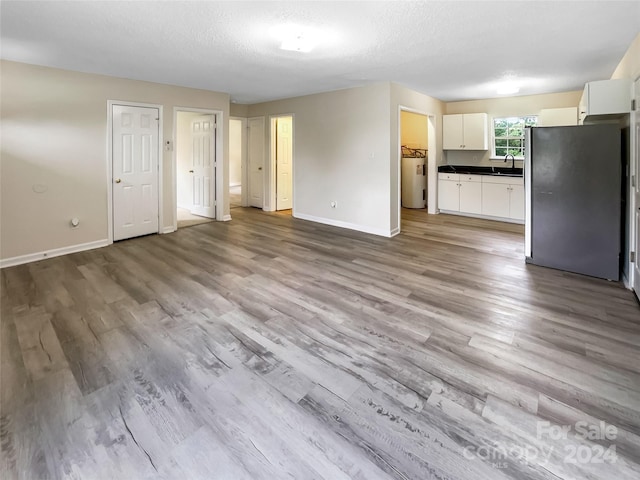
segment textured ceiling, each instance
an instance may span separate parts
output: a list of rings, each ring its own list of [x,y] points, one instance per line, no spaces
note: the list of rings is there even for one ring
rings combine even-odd
[[[53,67],[225,92],[237,103],[252,103],[356,86],[389,80],[445,101],[496,97],[496,83],[510,75],[521,85],[520,95],[546,93],[581,89],[586,81],[609,78],[640,28],[640,1],[525,1],[502,1],[264,2],[144,2],[112,1],[108,2],[1,1],[1,55],[4,59]],[[282,51],[269,29],[284,22],[319,28],[327,32],[326,42],[309,53]]]

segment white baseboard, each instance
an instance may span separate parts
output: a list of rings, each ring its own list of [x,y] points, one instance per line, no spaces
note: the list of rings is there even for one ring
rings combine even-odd
[[[392,237],[398,235],[400,232],[400,227],[395,227],[397,228],[392,229],[389,236]]]
[[[222,221],[228,221],[232,220],[232,218],[230,214],[229,214],[222,216]]]
[[[392,232],[388,230],[347,222],[304,214],[303,213],[293,212],[293,217],[314,222],[362,232],[387,237],[392,237]]]
[[[525,221],[511,218],[503,217],[497,217],[485,215],[468,213],[464,212],[460,212],[444,210],[440,209],[438,213],[447,214],[474,218],[483,219],[504,222],[504,223],[523,224],[525,223]]]
[[[175,232],[177,229],[176,227],[172,225],[173,226],[165,226],[161,231],[162,234],[166,234]]]
[[[0,268],[4,268],[33,262],[45,259],[79,252],[103,247],[112,243],[107,239],[97,241],[74,245],[40,252],[18,256],[0,260]]]
[[[633,286],[631,284],[630,280],[625,274],[625,272],[621,272],[621,279],[625,288],[630,289],[628,290],[633,290]]]

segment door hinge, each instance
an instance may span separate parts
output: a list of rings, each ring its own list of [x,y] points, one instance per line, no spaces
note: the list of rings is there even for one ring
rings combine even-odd
[[[631,111],[635,111],[636,109],[636,99],[632,99],[631,104]]]
[[[631,251],[629,255],[629,258],[630,262],[634,263],[635,261],[635,256],[636,258],[635,251]]]
[[[631,177],[631,186],[634,187],[636,186],[636,177],[637,176],[633,175]]]

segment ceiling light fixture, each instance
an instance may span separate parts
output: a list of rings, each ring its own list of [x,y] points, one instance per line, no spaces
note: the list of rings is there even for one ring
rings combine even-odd
[[[319,32],[315,29],[307,27],[303,27],[296,25],[288,24],[272,28],[272,34],[281,41],[280,47],[282,50],[302,52],[305,53],[309,52],[319,43],[320,37]]]
[[[511,82],[507,81],[509,82],[505,82],[498,84],[497,90],[497,94],[502,95],[508,95],[518,93],[520,90],[519,86],[514,83],[515,82]]]

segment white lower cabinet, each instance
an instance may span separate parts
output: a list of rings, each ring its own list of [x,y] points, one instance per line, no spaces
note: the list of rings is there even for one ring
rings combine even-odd
[[[483,183],[482,187],[482,214],[485,215],[499,217],[509,217],[510,205],[510,193],[508,184],[492,183]]]
[[[523,184],[511,184],[510,201],[510,212],[509,217],[516,220],[524,221],[525,217],[525,192]]]
[[[460,210],[459,175],[455,174],[445,174],[439,173],[438,198],[438,206],[440,210],[454,211],[456,212]]]
[[[520,221],[524,220],[525,206],[523,178],[517,177],[508,177],[486,176],[483,177],[482,192],[482,215],[510,219],[516,221]]]
[[[482,176],[476,175],[460,175],[460,207],[459,212],[464,213],[481,214],[482,179]]]
[[[478,214],[481,214],[482,176],[478,175],[469,175],[447,174],[439,173],[438,198],[438,209],[445,211]]]
[[[438,206],[440,210],[446,212],[496,218],[521,223],[524,219],[525,206],[523,178],[517,177],[506,177],[478,175],[448,174],[440,172],[438,190]]]

